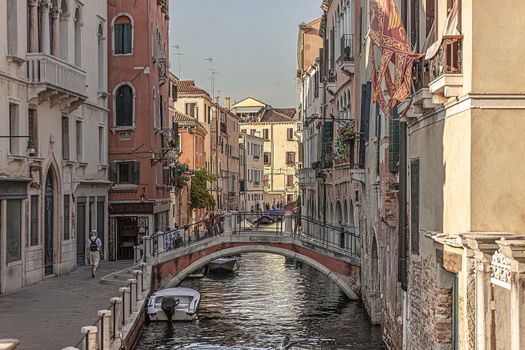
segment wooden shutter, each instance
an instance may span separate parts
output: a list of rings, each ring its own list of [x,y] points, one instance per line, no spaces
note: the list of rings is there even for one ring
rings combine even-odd
[[[124,114],[122,122],[122,125],[127,126],[132,126],[133,124],[133,96],[131,87],[127,85],[126,85],[122,87],[123,91],[123,97],[122,102],[123,106],[122,106]]]
[[[69,151],[69,117],[65,116],[66,117],[62,117],[62,149],[63,159],[68,161],[70,156]]]
[[[122,25],[120,24],[115,24],[114,27],[114,41],[115,39],[114,48],[114,53],[117,54],[122,54],[123,52],[123,40]]]
[[[389,172],[399,172],[399,150],[400,146],[399,133],[400,129],[399,120],[395,119],[389,119],[389,147],[388,145],[389,152]],[[397,117],[398,113],[397,108],[395,108],[392,113],[392,117]]]
[[[115,185],[117,182],[117,163],[113,162],[112,164],[111,162],[110,173],[110,181],[114,183]]]
[[[322,142],[323,147],[322,149],[323,163],[325,167],[330,167],[331,165],[331,160],[330,162],[332,152],[333,134],[333,122],[331,121],[325,121],[323,125]]]
[[[140,162],[136,161],[134,161],[133,164],[132,176],[133,182],[131,183],[138,185],[140,184]]]
[[[132,28],[131,24],[124,24],[123,27],[123,51],[122,53],[126,54],[132,52]]]
[[[371,102],[371,83],[367,81],[367,84],[362,84],[361,107],[360,134],[361,132],[359,147],[359,161],[360,167],[364,167],[365,161],[365,142],[369,140],[369,125]]]
[[[411,178],[410,182],[411,186],[411,204],[410,208],[411,216],[410,214],[411,240],[411,252],[415,254],[419,254],[419,202],[420,180],[420,163],[419,158],[411,161],[410,171],[411,173]]]

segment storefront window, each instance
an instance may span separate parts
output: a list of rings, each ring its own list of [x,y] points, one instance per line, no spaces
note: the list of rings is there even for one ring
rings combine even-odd
[[[7,263],[9,263],[21,260],[21,220],[22,222],[21,213],[21,200],[7,200],[6,221],[6,232],[7,230],[6,239],[7,239],[6,244],[7,251],[6,253]]]

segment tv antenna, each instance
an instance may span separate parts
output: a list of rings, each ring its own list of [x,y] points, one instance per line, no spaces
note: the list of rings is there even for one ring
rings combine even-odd
[[[177,44],[173,46],[177,51],[174,55],[177,56],[178,64],[178,78],[181,79],[182,79],[181,74],[181,56],[185,55],[180,51],[180,45]]]
[[[210,65],[209,71],[211,72],[210,76],[206,79],[209,79],[211,82],[211,88],[212,100],[216,99],[215,98],[215,83],[216,75],[220,73],[214,69],[213,63],[213,59],[211,56],[207,58],[206,57],[205,61],[208,61]]]

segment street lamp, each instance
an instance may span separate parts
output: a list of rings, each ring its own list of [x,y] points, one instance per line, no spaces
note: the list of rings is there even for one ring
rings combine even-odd
[[[9,135],[3,136],[5,135],[0,135],[0,138],[10,138],[8,139],[15,138],[28,138],[27,147],[26,152],[28,156],[34,156],[36,152],[33,143],[32,136],[17,135],[15,136]]]

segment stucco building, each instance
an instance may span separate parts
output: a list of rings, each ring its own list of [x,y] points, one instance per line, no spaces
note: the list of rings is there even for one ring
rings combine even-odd
[[[0,3],[0,17],[6,26],[4,41],[0,39],[0,106],[3,110],[0,133],[0,293],[8,292],[39,281],[48,276],[66,273],[84,264],[85,240],[90,229],[97,229],[107,252],[108,231],[107,216],[108,191],[107,140],[108,124],[106,82],[107,4],[105,0],[98,0],[82,3],[69,0],[24,1],[8,0]]]
[[[239,160],[240,156],[239,141],[239,118],[229,110],[229,106],[222,107],[215,103],[214,107],[217,113],[219,126],[218,131],[219,135],[217,144],[212,145],[218,148],[219,161],[218,168],[218,181],[219,185],[217,193],[217,204],[219,209],[232,210],[239,210],[240,188],[239,184],[240,176],[240,164]]]
[[[302,154],[300,154],[301,132],[302,125],[298,118],[296,108],[274,108],[252,98],[246,98],[232,106],[232,111],[239,116],[241,132],[259,137],[264,140],[263,155],[264,173],[262,178],[266,202],[271,206],[282,206],[296,201],[299,195],[297,173],[301,166]]]
[[[168,75],[168,0],[132,2],[124,0],[116,0],[108,8],[108,61],[111,68],[108,73],[110,118],[109,147],[110,179],[113,183],[110,192],[110,218],[109,255],[110,259],[130,259],[133,255],[133,247],[143,235],[164,230],[168,227],[170,205],[169,182],[169,170],[170,156],[167,150],[172,128],[168,123],[168,96],[169,92]]]
[[[264,210],[264,203],[266,203],[262,181],[264,172],[263,153],[264,155],[264,141],[262,138],[244,133],[240,133],[239,137],[240,155],[240,211]]]

